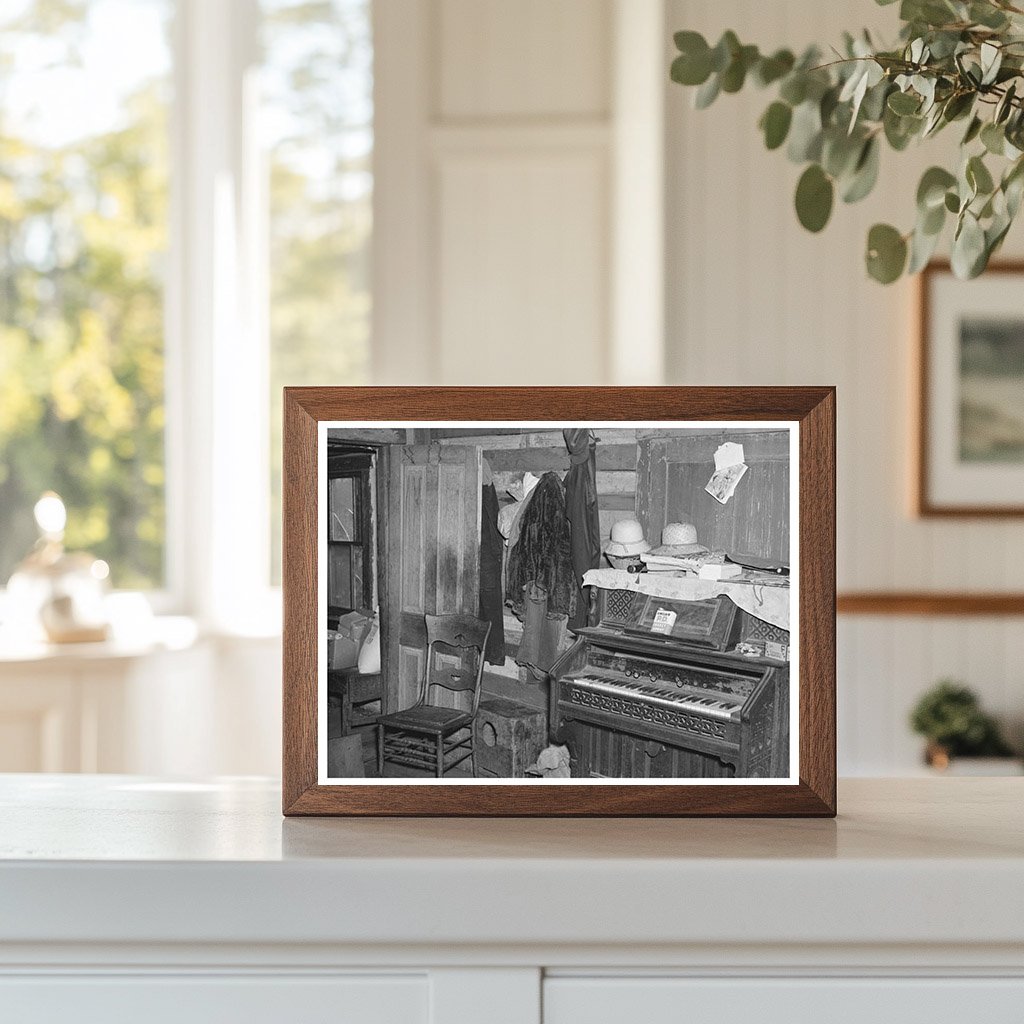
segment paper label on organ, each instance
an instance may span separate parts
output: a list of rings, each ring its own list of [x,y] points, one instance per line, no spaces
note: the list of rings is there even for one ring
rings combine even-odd
[[[669,635],[676,620],[676,612],[671,610],[662,608],[657,611],[654,617],[651,628],[652,632]]]

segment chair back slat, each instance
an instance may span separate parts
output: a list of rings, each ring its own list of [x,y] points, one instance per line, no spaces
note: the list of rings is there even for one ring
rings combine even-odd
[[[454,707],[475,714],[478,703],[484,663],[484,651],[491,624],[468,615],[429,615],[425,617],[428,643],[423,695],[423,704],[445,707]],[[459,664],[457,668],[450,664],[437,666],[438,654],[458,659]]]
[[[426,626],[428,643],[441,642],[453,647],[475,647],[482,650],[490,630],[490,623],[467,614],[435,615],[424,615]]]

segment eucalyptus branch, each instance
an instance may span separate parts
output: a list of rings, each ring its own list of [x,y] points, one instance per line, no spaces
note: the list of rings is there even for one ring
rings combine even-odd
[[[1008,0],[990,0],[990,6],[958,0],[901,0],[899,46],[888,51],[875,47],[866,32],[860,40],[846,34],[843,49],[831,48],[837,59],[824,62],[815,47],[798,58],[786,49],[767,55],[726,31],[713,47],[699,33],[683,31],[674,36],[679,54],[673,62],[670,76],[682,85],[697,87],[696,106],[709,107],[721,93],[735,93],[751,81],[776,93],[758,123],[768,150],[784,147],[790,160],[805,167],[796,188],[795,208],[800,223],[813,233],[824,229],[831,216],[837,194],[847,204],[865,199],[877,183],[883,142],[898,152],[960,120],[965,126],[957,168],[930,167],[917,188],[914,227],[906,232],[878,223],[869,231],[865,267],[882,284],[921,270],[932,257],[948,220],[955,222],[951,265],[961,278],[981,273],[1001,244],[1024,199],[1024,29],[1012,16],[1024,16],[1024,10]],[[887,7],[894,0],[876,0]]]

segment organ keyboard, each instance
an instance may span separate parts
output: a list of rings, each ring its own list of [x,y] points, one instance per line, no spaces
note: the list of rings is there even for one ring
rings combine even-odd
[[[569,744],[575,776],[706,777],[780,778],[788,776],[788,667],[782,662],[748,658],[725,650],[710,650],[671,636],[643,634],[626,623],[607,623],[579,630],[574,644],[551,668],[550,720],[553,742]],[[735,634],[722,637],[722,647],[735,642]]]

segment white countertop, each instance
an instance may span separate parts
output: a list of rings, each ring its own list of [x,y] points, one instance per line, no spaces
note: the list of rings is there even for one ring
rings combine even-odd
[[[122,776],[0,776],[0,943],[69,942],[320,942],[358,946],[606,945],[643,947],[701,943],[914,943],[1024,947],[1024,779],[846,780],[840,784],[838,820],[283,819],[277,784],[255,779],[180,783]]]

